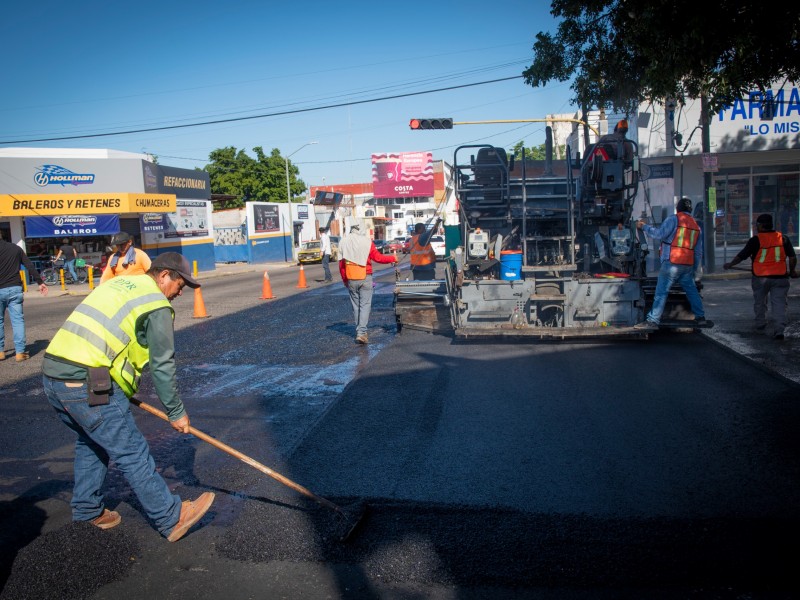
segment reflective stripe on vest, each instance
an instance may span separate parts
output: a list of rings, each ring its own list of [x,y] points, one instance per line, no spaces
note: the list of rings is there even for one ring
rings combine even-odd
[[[753,274],[760,277],[777,275],[780,276],[787,274],[786,265],[786,256],[783,245],[782,233],[778,232],[757,233],[760,247],[753,262]]]
[[[150,275],[116,277],[97,287],[70,315],[49,344],[47,353],[87,367],[109,367],[112,377],[128,396],[133,395],[138,387],[142,371],[149,361],[149,350],[138,342],[136,335],[136,325],[142,317],[160,308],[169,308],[174,316],[171,305]]]
[[[670,244],[670,250],[669,261],[674,264],[687,265],[694,265],[694,249],[698,243],[700,230],[696,222],[688,213],[678,211],[677,216],[678,225],[676,231]]]
[[[425,266],[433,264],[436,258],[434,249],[429,245],[425,246],[419,245],[419,235],[412,237],[410,257],[410,263],[414,266]]]

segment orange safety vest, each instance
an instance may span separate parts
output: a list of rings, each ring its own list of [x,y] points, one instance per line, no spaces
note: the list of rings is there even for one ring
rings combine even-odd
[[[411,245],[410,260],[411,265],[415,267],[423,267],[435,263],[436,259],[436,253],[430,245],[423,246],[419,244],[419,235],[417,235],[412,237]]]
[[[780,232],[766,232],[757,234],[759,240],[760,248],[754,259],[752,264],[753,274],[760,277],[769,276],[779,276],[787,274],[786,265],[786,256],[783,245],[783,239]]]
[[[670,250],[669,261],[674,264],[687,265],[694,265],[694,249],[698,243],[700,230],[695,220],[687,213],[678,211],[677,216],[678,225],[676,231],[670,244]]]

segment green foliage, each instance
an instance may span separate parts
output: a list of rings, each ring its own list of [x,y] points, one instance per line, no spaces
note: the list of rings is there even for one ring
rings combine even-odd
[[[528,148],[524,148],[524,153],[527,160],[546,160],[546,153],[545,144],[541,144],[541,145]],[[517,160],[521,160],[523,155],[523,146],[524,142],[520,140],[509,152],[513,153]],[[566,151],[566,146],[560,146],[561,152],[560,156],[564,156]],[[558,155],[557,151],[554,147],[554,154]]]
[[[286,173],[286,161],[277,148],[272,149],[271,154],[266,156],[261,146],[253,148],[255,160],[244,151],[229,146],[212,151],[209,156],[210,163],[203,168],[209,173],[212,194],[235,195],[237,199],[223,203],[222,208],[240,208],[248,201],[277,202],[287,202]],[[302,180],[298,179],[299,169],[289,161],[288,167],[291,193],[292,197],[299,195],[306,191],[307,187]]]
[[[566,81],[573,78],[574,103],[581,107],[603,107],[630,114],[642,102],[673,97],[678,99],[707,97],[712,114],[754,89],[767,90],[774,82],[797,81],[800,77],[800,3],[790,3],[778,9],[774,3],[749,1],[721,0],[707,7],[685,0],[651,0],[645,3],[627,0],[552,0],[551,15],[562,18],[555,35],[541,32],[536,35],[533,64],[523,72],[526,83],[538,88],[551,80]]]

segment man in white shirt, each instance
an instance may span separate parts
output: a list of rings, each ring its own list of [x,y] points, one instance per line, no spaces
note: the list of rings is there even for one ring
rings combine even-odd
[[[320,228],[321,252],[322,257],[321,261],[324,272],[325,282],[332,282],[332,277],[329,266],[329,262],[331,253],[331,245],[327,227]]]

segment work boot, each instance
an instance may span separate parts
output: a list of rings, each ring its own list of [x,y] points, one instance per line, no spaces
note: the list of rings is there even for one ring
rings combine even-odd
[[[97,527],[104,530],[112,528],[120,524],[121,520],[121,516],[117,512],[106,509],[104,509],[102,513],[97,517],[89,521]]]
[[[5,360],[5,353],[4,351],[0,351],[0,360]]]
[[[635,329],[642,330],[651,330],[658,329],[658,324],[651,322],[653,321],[646,320],[636,324],[632,327]]]
[[[205,492],[193,501],[182,501],[181,510],[179,520],[167,538],[169,542],[175,542],[182,538],[189,529],[201,519],[208,510],[213,502],[215,494],[211,492]]]
[[[17,362],[21,362],[26,360],[30,358],[30,357],[28,352],[25,352],[21,353],[17,353],[16,356],[16,360]]]
[[[362,344],[367,344],[368,342],[368,337],[366,333],[362,334],[357,335],[355,339],[357,343]]]

